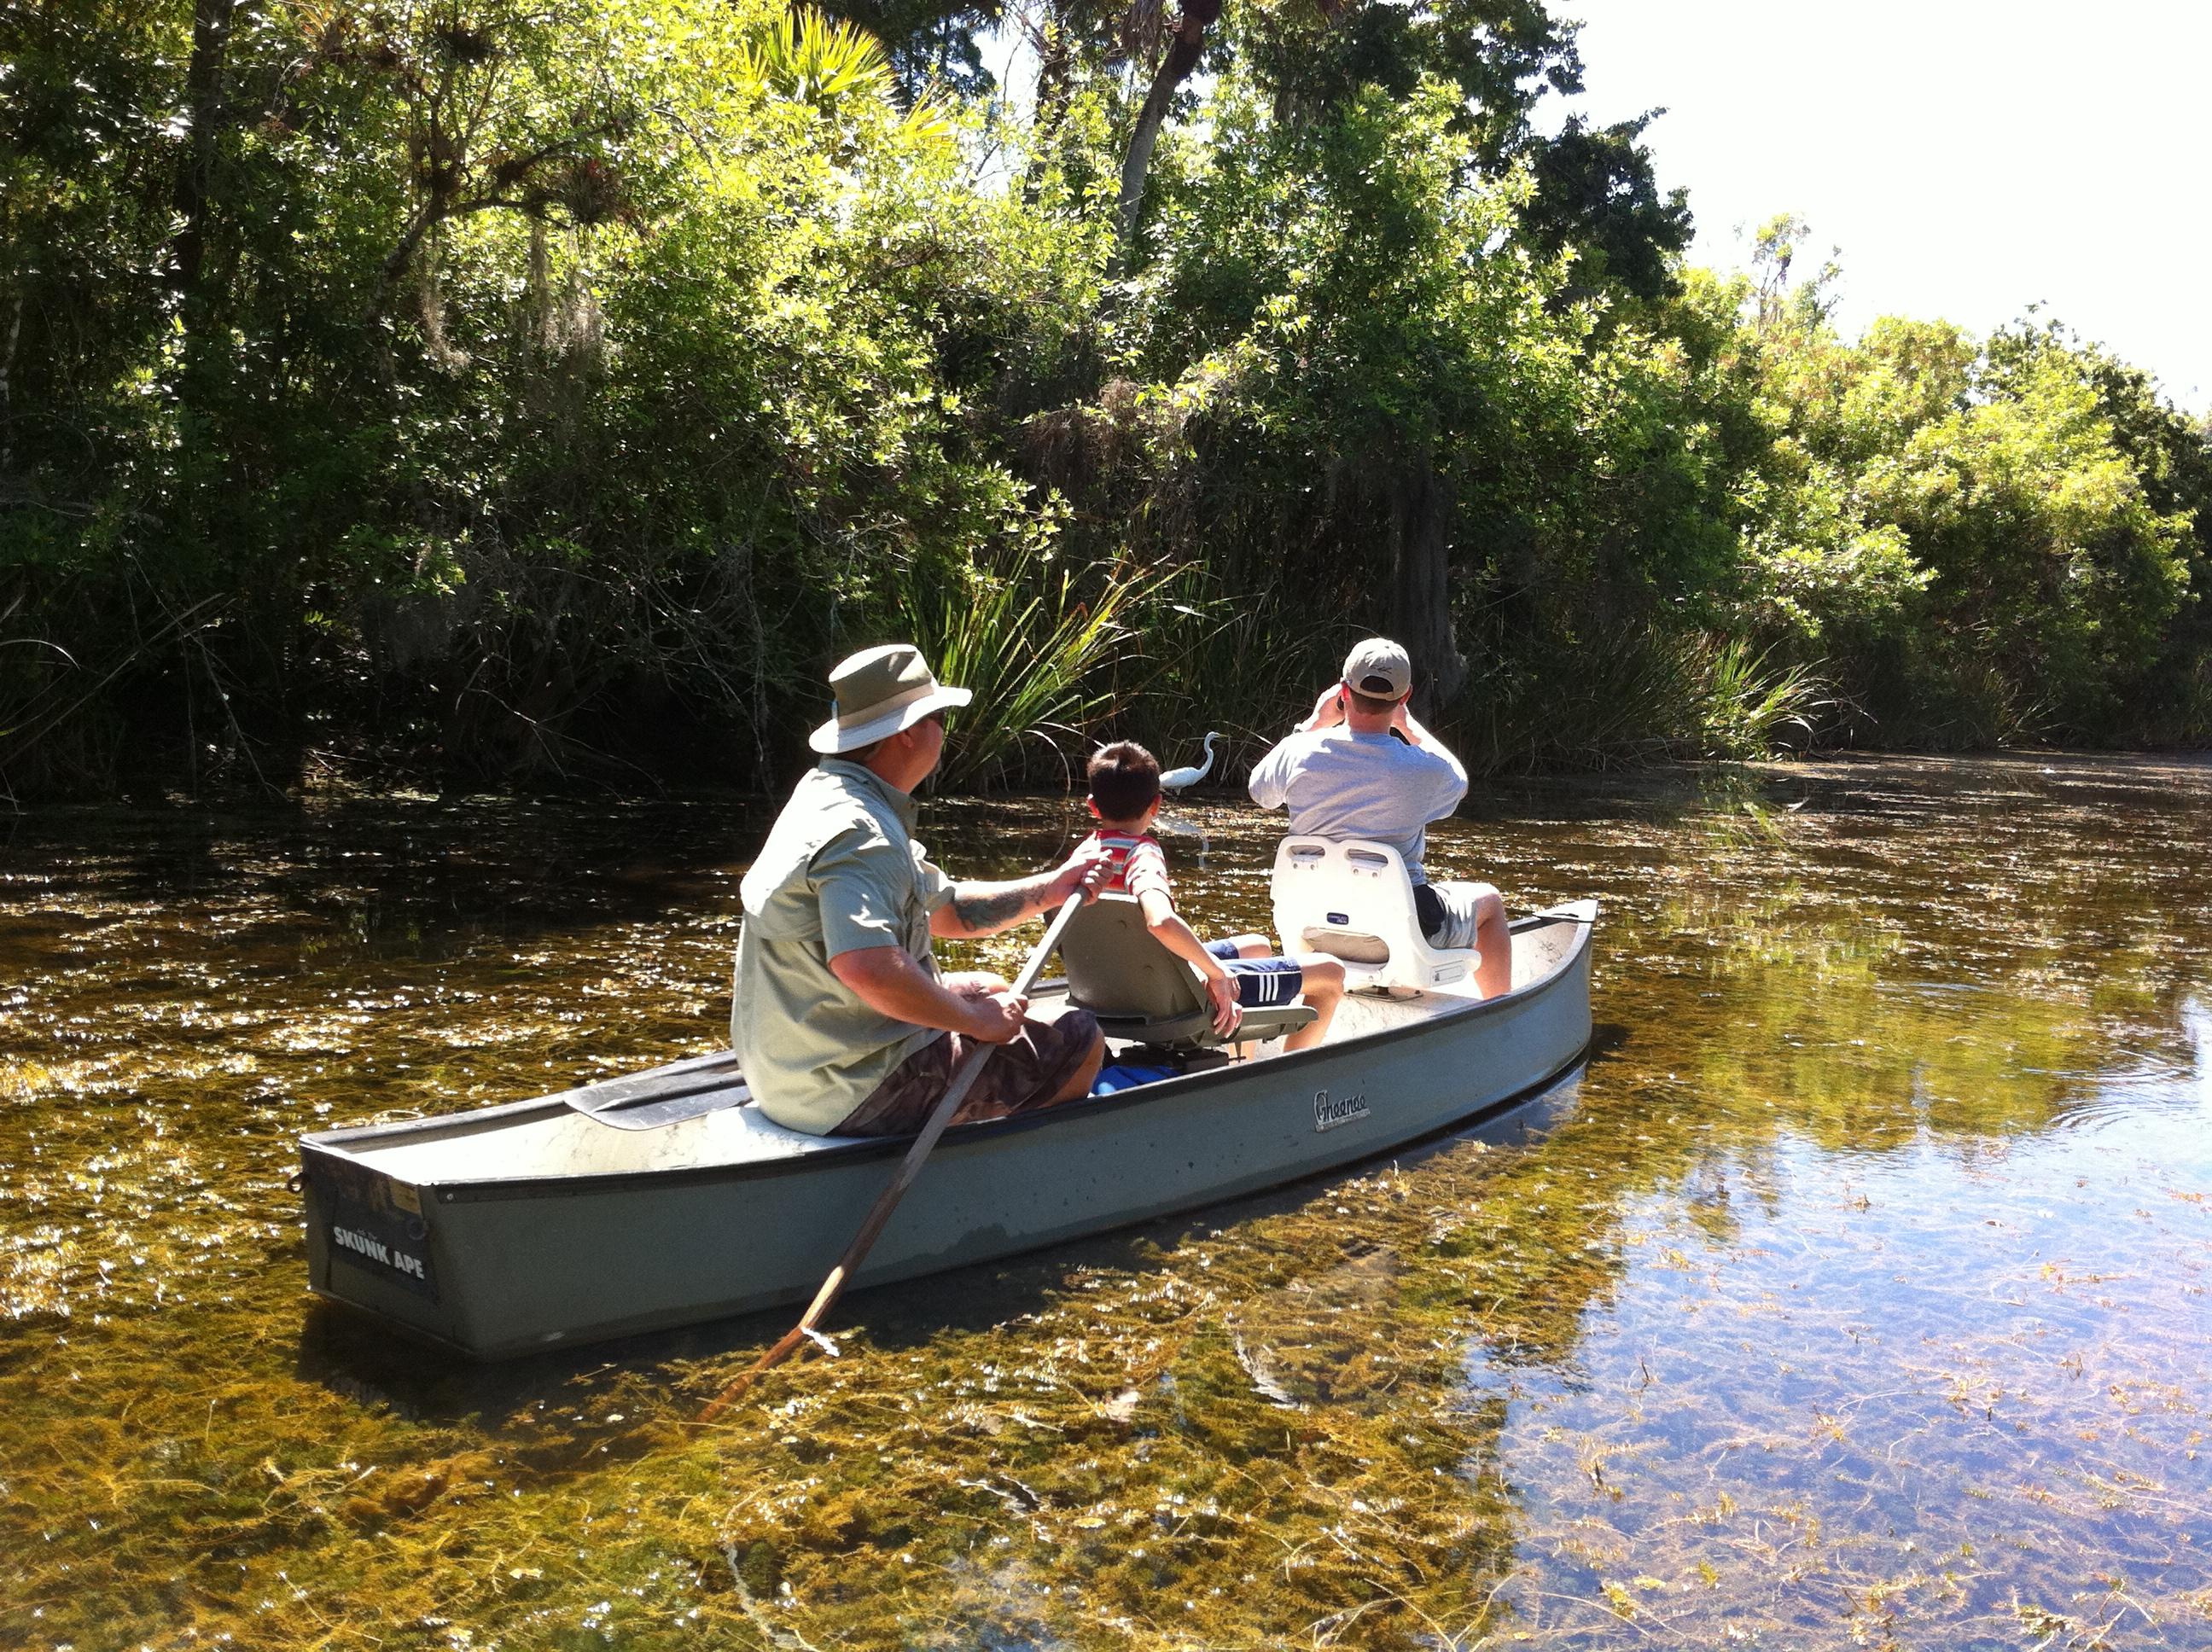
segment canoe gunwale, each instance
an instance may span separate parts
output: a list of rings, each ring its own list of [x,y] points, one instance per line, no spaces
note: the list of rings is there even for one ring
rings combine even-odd
[[[910,1137],[854,1138],[790,1154],[697,1166],[414,1184],[440,1204],[471,1204],[569,1197],[651,1187],[668,1187],[769,1180],[898,1157],[910,1145]],[[1292,1074],[1349,1050],[1379,1048],[1469,1024],[1532,1003],[1570,976],[1590,944],[1595,902],[1577,902],[1516,919],[1510,926],[1515,934],[1560,923],[1577,925],[1582,932],[1548,972],[1513,992],[1443,1010],[1421,1019],[1304,1051],[1286,1051],[1266,1059],[1267,1072]],[[940,1143],[940,1156],[963,1155],[1023,1133],[1079,1118],[1094,1119],[1250,1075],[1254,1064],[1231,1062],[1064,1107],[960,1128]],[[475,1124],[569,1107],[564,1099],[538,1097],[449,1114],[344,1127],[300,1137],[303,1171],[318,1159],[359,1168],[375,1168],[347,1150],[352,1145],[466,1120]],[[1531,1093],[1569,1070],[1587,1054],[1587,1042],[1516,1096]],[[1488,1112],[1506,1102],[1496,1101],[1472,1111]]]

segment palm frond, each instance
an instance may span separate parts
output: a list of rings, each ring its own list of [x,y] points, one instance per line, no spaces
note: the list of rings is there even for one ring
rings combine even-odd
[[[888,57],[877,38],[849,20],[834,19],[812,7],[794,7],[786,17],[759,30],[742,51],[739,71],[761,88],[781,97],[825,107],[854,94],[889,96],[895,83]]]

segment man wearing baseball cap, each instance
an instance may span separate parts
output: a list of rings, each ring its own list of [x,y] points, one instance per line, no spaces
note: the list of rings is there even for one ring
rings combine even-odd
[[[799,782],[741,886],[744,914],[735,964],[731,1042],[757,1105],[775,1122],[813,1134],[896,1135],[918,1131],[969,1052],[979,1043],[998,1046],[952,1121],[955,1124],[1036,1110],[1085,1096],[1103,1060],[1103,1038],[1092,1016],[1072,1007],[1051,1020],[1036,1019],[996,975],[940,975],[931,952],[932,937],[967,938],[1000,932],[1097,885],[1111,860],[1081,852],[1053,872],[1007,883],[951,882],[914,840],[914,790],[938,765],[946,712],[969,703],[969,690],[939,684],[917,648],[895,643],[850,656],[830,674],[834,714],[810,738],[823,761]]]
[[[1248,781],[1251,797],[1265,809],[1288,808],[1292,833],[1335,839],[1362,839],[1386,843],[1399,852],[1413,880],[1417,914],[1431,941],[1438,946],[1480,948],[1475,985],[1487,997],[1504,993],[1510,987],[1510,940],[1503,904],[1494,887],[1479,882],[1429,883],[1422,865],[1426,823],[1450,816],[1467,791],[1468,776],[1456,757],[1411,714],[1412,664],[1405,649],[1388,639],[1372,638],[1357,644],[1345,660],[1342,677],[1321,694],[1310,714],[1255,765]]]

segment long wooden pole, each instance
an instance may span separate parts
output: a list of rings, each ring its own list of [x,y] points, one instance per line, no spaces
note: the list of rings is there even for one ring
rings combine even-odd
[[[873,1206],[798,1323],[699,1413],[697,1422],[710,1423],[749,1388],[760,1376],[780,1363],[813,1332],[863,1260],[920,1171],[996,1046],[986,1043],[968,1054],[909,1149],[889,1186]],[[1086,897],[1079,891],[1063,903],[1011,989],[1016,996],[1026,997],[1071,918]]]

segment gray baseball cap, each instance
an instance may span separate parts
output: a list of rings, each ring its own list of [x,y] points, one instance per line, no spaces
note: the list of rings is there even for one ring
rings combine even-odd
[[[1409,693],[1413,680],[1411,660],[1406,650],[1397,643],[1383,638],[1371,638],[1357,644],[1345,659],[1342,680],[1355,691],[1375,698],[1398,699]]]

